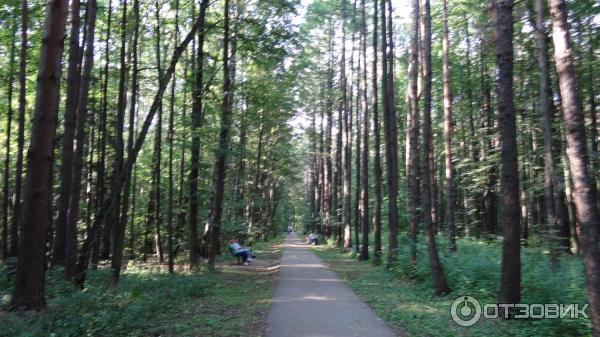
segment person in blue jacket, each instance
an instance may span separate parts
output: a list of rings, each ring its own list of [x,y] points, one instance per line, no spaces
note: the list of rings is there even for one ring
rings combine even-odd
[[[241,246],[238,239],[237,238],[230,240],[228,243],[228,248],[230,252],[234,257],[238,257],[238,256],[242,257],[243,264],[247,266],[251,263],[253,258],[255,257],[252,252],[251,248],[246,248]]]

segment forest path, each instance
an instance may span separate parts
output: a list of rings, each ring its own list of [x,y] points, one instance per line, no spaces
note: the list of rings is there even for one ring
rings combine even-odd
[[[350,336],[391,337],[396,336],[373,311],[368,305],[363,302],[331,271],[322,262],[293,232],[285,239],[279,274],[273,294],[272,304],[267,319],[266,337],[323,337]]]

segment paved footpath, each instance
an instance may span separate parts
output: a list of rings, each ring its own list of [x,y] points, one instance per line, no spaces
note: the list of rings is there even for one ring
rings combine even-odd
[[[352,336],[361,337],[392,337],[396,336],[372,310],[369,306],[363,302],[331,271],[322,262],[293,232],[284,240],[284,249],[281,260],[281,265],[273,295],[272,304],[267,319],[266,337],[334,337],[341,336],[348,337]]]

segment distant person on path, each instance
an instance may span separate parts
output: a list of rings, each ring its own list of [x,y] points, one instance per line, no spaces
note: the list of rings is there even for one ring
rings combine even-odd
[[[311,233],[308,238],[309,243],[313,245],[317,245],[318,243],[318,235],[314,233]]]
[[[293,227],[290,225],[289,224],[287,230],[288,234],[291,234],[293,230]]]
[[[252,260],[255,256],[250,248],[246,248],[241,246],[238,239],[236,238],[231,240],[228,243],[228,247],[230,251],[231,254],[235,257],[242,257],[243,264],[247,266],[248,265],[252,262]]]

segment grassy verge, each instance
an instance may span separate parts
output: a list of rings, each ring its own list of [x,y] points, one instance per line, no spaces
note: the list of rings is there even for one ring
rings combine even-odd
[[[171,275],[155,265],[130,265],[117,286],[108,285],[109,269],[100,269],[90,273],[86,289],[79,292],[69,283],[62,280],[61,271],[56,269],[49,272],[47,286],[48,308],[40,313],[17,314],[0,310],[0,336],[223,336],[263,336],[264,322],[269,306],[274,280],[274,272],[255,272],[242,266],[231,266],[234,262],[228,255],[222,255],[219,263],[224,266],[211,274],[203,268],[195,272],[181,271]],[[253,248],[258,261],[267,259],[274,260],[278,258],[283,237],[280,236],[269,242],[256,243]],[[0,304],[5,307],[10,299],[12,285],[4,279],[0,284]]]
[[[423,244],[419,244],[419,261],[416,267],[407,267],[409,253],[400,248],[398,266],[389,270],[384,266],[375,266],[369,262],[358,262],[353,253],[340,252],[339,248],[324,245],[313,248],[329,267],[345,280],[352,290],[374,309],[380,317],[399,332],[415,336],[588,336],[592,334],[589,319],[530,319],[526,320],[482,319],[474,326],[462,327],[452,321],[450,310],[452,302],[460,296],[467,295],[475,297],[482,305],[495,303],[500,267],[500,247],[495,243],[461,240],[456,254],[443,253],[442,258],[452,294],[441,297],[434,296],[426,250]],[[550,269],[547,256],[536,249],[525,249],[522,253],[522,303],[585,303],[585,291],[580,258],[568,256],[564,257],[558,270],[554,271]],[[445,244],[442,240],[441,245],[442,252]],[[401,247],[409,247],[405,241]]]

